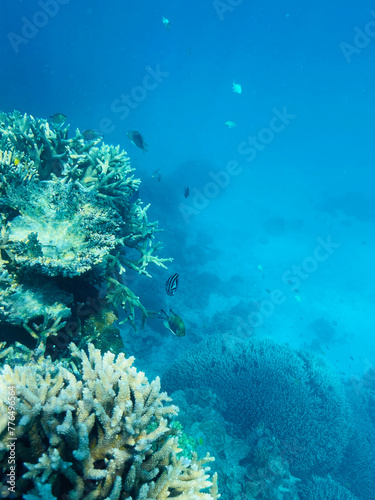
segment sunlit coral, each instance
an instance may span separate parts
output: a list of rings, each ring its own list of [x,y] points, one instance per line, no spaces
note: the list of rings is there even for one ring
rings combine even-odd
[[[189,500],[199,499],[212,500],[218,498],[216,476],[210,479],[206,464],[214,459],[208,456],[200,460],[194,452],[191,459],[176,456],[180,451],[177,433],[170,425],[172,418],[177,414],[178,408],[170,404],[170,397],[160,391],[160,382],[159,378],[149,383],[143,372],[138,372],[132,365],[135,358],[126,358],[122,353],[116,357],[109,351],[103,355],[90,343],[88,356],[71,344],[72,355],[75,362],[69,369],[63,363],[53,364],[49,359],[38,365],[17,366],[13,369],[7,364],[0,375],[0,462],[6,474],[9,437],[7,397],[9,385],[15,388],[15,432],[17,451],[17,493],[20,497],[27,493],[29,498],[39,494],[41,485],[53,495],[47,498],[85,499],[147,499],[164,500],[170,497]],[[25,463],[27,470],[23,469],[21,462]]]
[[[108,283],[108,299],[115,306],[126,307],[126,318],[135,326],[135,310],[140,310],[144,321],[147,317],[147,311],[133,291],[122,285],[120,275],[130,269],[150,277],[147,268],[150,263],[163,267],[166,260],[155,255],[161,245],[153,240],[158,225],[147,220],[147,209],[136,195],[140,182],[134,175],[127,156],[120,148],[100,143],[101,138],[93,134],[77,132],[68,138],[69,127],[53,120],[49,121],[15,113],[0,113],[0,205],[1,209],[0,232],[0,322],[25,328],[38,340],[45,333],[39,347],[45,348],[45,339],[51,333],[50,326],[58,319],[62,324],[72,313],[72,308],[77,302],[76,292],[85,284],[101,286]]]

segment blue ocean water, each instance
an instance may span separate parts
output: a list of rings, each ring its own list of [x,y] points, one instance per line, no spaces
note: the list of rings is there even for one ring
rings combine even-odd
[[[323,357],[345,383],[352,384],[375,366],[374,280],[375,212],[374,184],[375,34],[375,12],[366,1],[343,2],[250,2],[246,0],[137,1],[3,0],[0,10],[2,76],[0,80],[0,109],[8,113],[15,109],[44,119],[57,112],[66,114],[72,128],[101,130],[105,142],[125,148],[142,182],[139,195],[145,204],[150,203],[149,220],[159,220],[162,257],[174,257],[167,270],[150,266],[151,279],[143,278],[132,283],[148,308],[176,311],[186,322],[186,338],[174,337],[158,320],[151,320],[137,336],[125,326],[122,332],[127,353],[136,355],[138,365],[150,378],[163,374],[175,360],[202,341],[225,334],[242,340],[253,337],[269,337],[277,343],[310,350]],[[163,287],[169,275],[179,272],[180,286],[174,296],[167,296]],[[139,130],[149,147],[146,153],[135,147],[125,133]],[[240,85],[241,92],[233,92],[233,83]],[[189,187],[189,197],[184,196],[184,187]]]

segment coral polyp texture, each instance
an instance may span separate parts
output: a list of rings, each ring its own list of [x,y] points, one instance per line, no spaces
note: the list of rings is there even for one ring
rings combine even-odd
[[[191,458],[181,457],[177,431],[170,425],[179,408],[170,404],[170,398],[160,390],[160,378],[149,383],[143,372],[138,372],[132,365],[135,358],[127,358],[122,353],[116,357],[110,352],[103,354],[90,343],[87,354],[71,343],[72,363],[54,363],[46,358],[43,363],[12,367],[5,365],[0,375],[0,461],[5,485],[8,468],[9,442],[16,441],[16,497],[32,500],[36,498],[75,500],[106,499],[116,500],[147,499],[163,500],[173,498],[182,500],[197,499],[211,500],[219,498],[216,476],[210,478],[208,463],[214,459],[208,455],[200,460],[194,452]],[[8,430],[8,398],[10,385],[15,396],[14,436],[10,436]]]
[[[343,457],[351,431],[351,415],[343,386],[322,359],[307,352],[295,351],[287,346],[278,345],[269,339],[254,338],[244,341],[224,337],[205,341],[174,363],[163,379],[163,383],[169,393],[179,389],[192,388],[208,388],[214,392],[217,398],[216,408],[230,424],[235,426],[241,438],[251,439],[251,432],[259,426],[265,429],[278,440],[280,451],[288,462],[292,474],[302,477],[315,472],[326,473],[337,469]]]
[[[140,311],[143,322],[149,314],[137,295],[122,283],[121,275],[130,271],[149,276],[147,265],[152,263],[163,267],[166,260],[155,255],[161,244],[154,241],[157,224],[147,220],[147,209],[136,195],[141,181],[135,178],[126,153],[119,148],[100,143],[101,139],[97,134],[76,132],[72,137],[68,137],[69,127],[57,120],[49,121],[14,112],[9,114],[0,113],[0,323],[26,329],[36,339],[43,352],[48,335],[59,332],[74,311],[78,300],[74,292],[92,285],[107,286],[109,301],[125,309],[125,318],[135,327],[136,310]]]
[[[350,491],[329,476],[323,477],[314,476],[300,489],[300,499],[303,500],[359,500]]]

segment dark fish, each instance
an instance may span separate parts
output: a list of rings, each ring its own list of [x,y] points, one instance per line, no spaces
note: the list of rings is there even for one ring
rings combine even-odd
[[[185,336],[186,332],[186,329],[184,323],[182,319],[179,315],[176,315],[170,308],[170,316],[167,315],[164,310],[161,310],[161,313],[165,315],[164,316],[166,320],[163,325],[175,335],[180,337]]]
[[[127,134],[127,136],[134,145],[141,149],[145,152],[148,151],[146,146],[147,146],[141,135],[138,131],[128,131]]]
[[[103,133],[97,130],[93,130],[89,129],[90,130],[87,130],[82,133],[82,137],[86,140],[91,141],[98,139],[102,139],[104,137]]]
[[[165,287],[167,295],[172,296],[174,295],[177,289],[179,281],[179,275],[180,274],[176,273],[171,276],[168,279],[165,284]]]
[[[185,187],[184,190],[184,197],[187,198],[189,197],[190,192],[189,187]]]
[[[55,124],[57,125],[61,125],[66,121],[67,117],[67,116],[61,113],[55,113],[54,115],[50,116],[51,121]]]

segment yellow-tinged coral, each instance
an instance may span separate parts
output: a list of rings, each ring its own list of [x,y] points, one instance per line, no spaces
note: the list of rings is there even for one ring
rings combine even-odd
[[[140,308],[143,323],[149,314],[134,292],[122,284],[120,275],[128,269],[149,277],[148,264],[154,264],[164,267],[167,259],[156,256],[161,244],[154,241],[157,225],[148,221],[146,209],[137,195],[141,180],[134,178],[134,171],[125,152],[111,145],[99,144],[102,138],[92,131],[79,132],[68,138],[69,126],[64,126],[59,117],[48,121],[15,111],[11,113],[0,113],[0,201],[2,208],[0,219],[0,323],[27,330],[38,341],[37,346],[44,351],[47,337],[59,332],[52,326],[59,319],[61,332],[66,320],[74,317],[87,287],[109,284],[108,300],[114,305],[126,307],[126,317],[135,328],[135,310]],[[74,341],[79,342],[79,330]],[[29,339],[29,347],[36,343]]]
[[[15,430],[17,458],[16,481],[17,495],[31,499],[45,491],[48,499],[59,498],[69,500],[118,499],[122,500],[141,499],[165,500],[171,498],[191,500],[196,499],[212,500],[219,498],[216,476],[210,478],[206,464],[214,459],[209,456],[199,460],[194,452],[192,458],[176,457],[181,452],[176,431],[170,426],[171,420],[177,413],[178,408],[170,404],[170,398],[161,390],[159,377],[149,383],[143,372],[138,372],[133,365],[134,358],[127,358],[122,353],[116,357],[110,351],[103,355],[90,343],[87,354],[71,344],[73,364],[55,363],[48,359],[39,364],[11,367],[6,364],[0,375],[0,462],[5,475],[7,471],[9,434],[7,425],[8,417],[8,386],[15,386]]]

